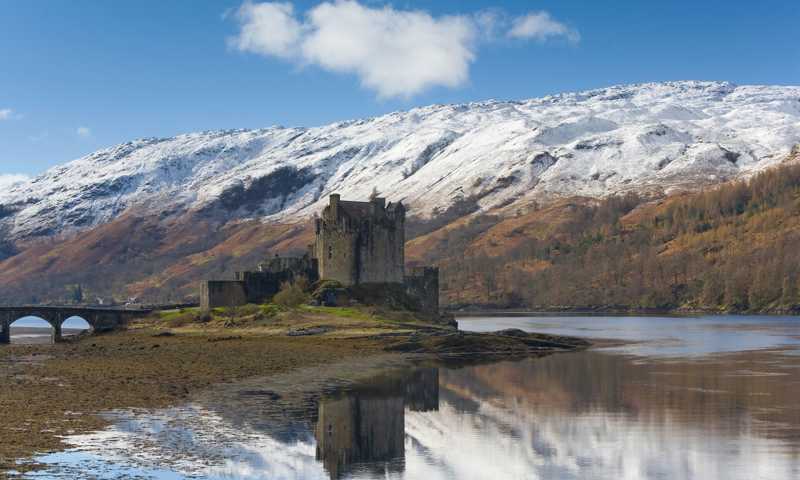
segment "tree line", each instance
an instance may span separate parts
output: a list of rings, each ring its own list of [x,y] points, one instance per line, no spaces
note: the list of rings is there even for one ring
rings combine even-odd
[[[495,217],[476,217],[451,233],[450,238],[434,252],[442,272],[445,301],[451,304],[479,304],[503,307],[551,308],[694,310],[748,312],[800,312],[800,165],[788,164],[758,174],[747,180],[734,181],[706,191],[654,200],[633,193],[612,196],[596,202],[570,203],[564,207],[569,219],[543,234],[531,234],[520,240],[518,230],[505,232],[510,247],[496,249],[476,248],[477,240],[492,228],[503,224]]]

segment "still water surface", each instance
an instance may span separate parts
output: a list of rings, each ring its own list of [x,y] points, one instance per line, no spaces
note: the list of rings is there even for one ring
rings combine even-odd
[[[460,319],[461,329],[485,331],[511,327],[596,338],[624,340],[582,352],[558,354],[537,359],[466,366],[425,364],[388,370],[381,367],[371,380],[356,384],[319,382],[303,375],[252,381],[207,392],[183,407],[153,412],[115,412],[116,425],[104,431],[70,438],[71,450],[39,458],[51,468],[30,478],[391,479],[800,479],[800,321],[790,317],[539,317]]]

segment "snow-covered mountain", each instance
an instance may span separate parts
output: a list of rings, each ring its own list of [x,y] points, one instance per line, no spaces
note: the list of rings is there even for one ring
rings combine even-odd
[[[459,105],[436,105],[364,120],[349,121],[315,128],[275,128],[194,133],[171,138],[136,140],[88,155],[0,193],[0,232],[13,239],[52,234],[100,225],[131,208],[150,213],[177,214],[191,210],[231,218],[258,218],[283,222],[311,215],[323,205],[328,193],[339,192],[344,198],[365,199],[374,188],[391,201],[404,200],[415,215],[428,216],[445,210],[459,200],[469,200],[485,210],[535,199],[572,195],[601,196],[628,189],[665,191],[675,187],[692,187],[748,174],[781,161],[800,140],[800,87],[766,86],[740,86],[719,82],[669,82],[614,87],[521,101],[491,101]]]

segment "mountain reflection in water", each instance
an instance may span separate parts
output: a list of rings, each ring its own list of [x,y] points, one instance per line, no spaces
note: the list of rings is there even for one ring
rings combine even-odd
[[[800,356],[795,348],[777,347],[771,349],[678,358],[653,358],[598,351],[557,354],[543,358],[467,366],[440,365],[386,372],[358,385],[325,389],[293,377],[225,387],[219,394],[198,398],[187,408],[150,413],[123,413],[114,427],[98,434],[70,439],[77,448],[40,459],[54,466],[43,478],[117,478],[121,473],[132,478],[293,479],[604,479],[632,478],[705,479],[800,479]]]

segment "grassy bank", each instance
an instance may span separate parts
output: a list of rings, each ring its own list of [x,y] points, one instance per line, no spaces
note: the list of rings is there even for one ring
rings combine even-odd
[[[62,448],[60,436],[101,429],[106,423],[97,413],[114,409],[163,407],[185,401],[190,394],[213,384],[289,372],[299,368],[376,355],[407,355],[411,353],[506,354],[523,355],[530,350],[538,352],[582,346],[578,343],[540,336],[458,334],[452,329],[425,323],[405,313],[363,308],[302,307],[291,309],[270,305],[217,310],[207,315],[195,309],[164,312],[130,325],[126,331],[82,338],[58,345],[0,346],[0,381],[4,386],[0,402],[0,472],[16,467],[16,460]]]

